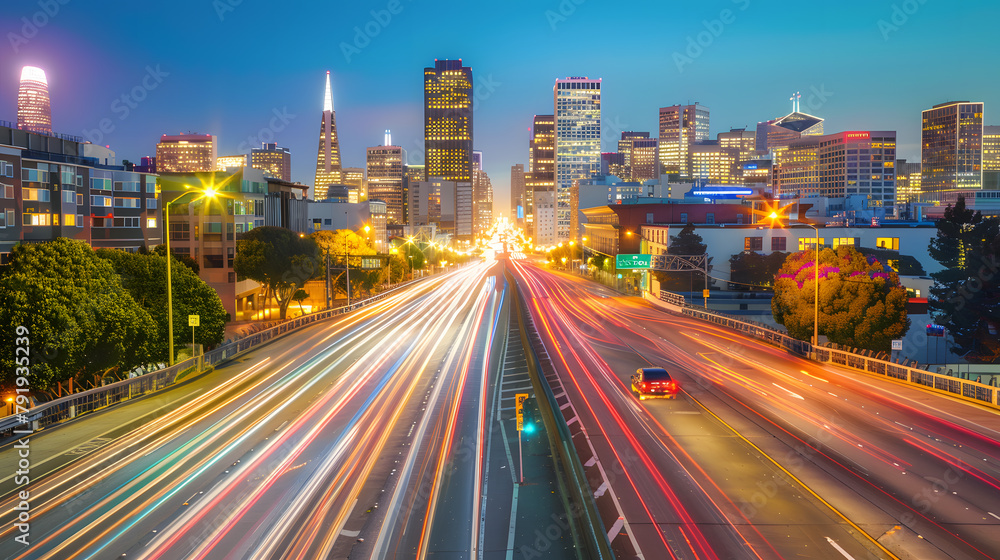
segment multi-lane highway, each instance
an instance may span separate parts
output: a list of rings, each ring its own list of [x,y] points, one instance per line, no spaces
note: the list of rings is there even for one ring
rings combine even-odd
[[[542,348],[552,362],[551,382],[571,428],[607,526],[613,528],[612,545],[618,557],[726,559],[747,558],[946,558],[983,560],[1000,556],[1000,415],[975,405],[840,368],[812,363],[719,327],[667,313],[637,298],[626,298],[600,285],[522,261],[515,266]],[[683,391],[678,400],[639,401],[630,391],[629,380],[637,367],[664,366],[680,381]]]
[[[504,517],[504,500],[489,505],[479,499],[483,492],[488,393],[496,379],[488,374],[494,349],[498,347],[497,326],[504,294],[502,268],[488,262],[430,279],[355,313],[292,333],[206,375],[159,394],[82,418],[30,437],[31,484],[16,488],[11,476],[1,480],[3,558],[27,559],[112,558],[172,559],[231,558],[468,558],[481,541],[480,510],[488,505],[497,517]],[[15,543],[16,490],[29,490],[30,545]],[[18,454],[8,447],[0,456],[0,473],[15,473]]]

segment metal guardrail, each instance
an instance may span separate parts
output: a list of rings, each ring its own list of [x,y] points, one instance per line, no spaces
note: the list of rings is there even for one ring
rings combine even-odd
[[[567,424],[551,388],[545,377],[540,361],[528,337],[528,305],[523,294],[509,269],[505,269],[505,275],[515,297],[511,298],[513,308],[511,313],[516,315],[520,325],[519,332],[534,386],[543,388],[538,400],[539,408],[547,427],[550,434],[554,435],[560,444],[553,446],[553,454],[563,466],[564,482],[572,509],[578,513],[568,519],[579,533],[582,547],[579,557],[595,560],[614,560],[614,556],[590,486]]]
[[[15,429],[26,424],[34,431],[125,401],[152,393],[174,384],[179,373],[196,366],[200,357],[206,365],[216,365],[285,334],[311,324],[345,314],[378,301],[419,280],[413,280],[398,285],[385,292],[350,305],[304,315],[220,346],[199,357],[190,358],[172,366],[42,403],[20,414],[0,418],[0,437],[12,436]]]
[[[1000,409],[1000,389],[990,385],[927,371],[871,357],[820,346],[814,347],[808,342],[795,339],[766,325],[744,320],[684,304],[678,305],[663,299],[644,294],[645,299],[666,302],[681,314],[723,326],[783,348],[791,353],[819,362],[836,364],[912,384],[944,392]]]

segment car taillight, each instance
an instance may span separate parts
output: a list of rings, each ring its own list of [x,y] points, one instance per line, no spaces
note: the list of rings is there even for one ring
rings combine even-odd
[[[676,383],[677,382],[671,381],[668,384],[668,388],[672,391],[676,391],[678,387]]]
[[[650,384],[649,382],[643,381],[640,386],[643,391],[645,391],[649,390]]]

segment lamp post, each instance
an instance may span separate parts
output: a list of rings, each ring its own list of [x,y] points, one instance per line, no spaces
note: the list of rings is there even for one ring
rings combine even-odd
[[[174,366],[174,350],[172,304],[171,259],[169,228],[169,206],[181,198],[193,192],[200,192],[202,197],[211,199],[215,197],[216,191],[211,188],[206,189],[195,189],[184,192],[168,202],[164,206],[164,233],[166,249],[167,269],[168,322],[168,366]],[[185,189],[193,189],[193,187],[185,184]]]

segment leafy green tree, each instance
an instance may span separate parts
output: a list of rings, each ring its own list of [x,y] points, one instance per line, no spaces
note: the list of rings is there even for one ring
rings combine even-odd
[[[676,292],[702,289],[705,284],[705,275],[703,271],[679,272],[667,272],[655,271],[654,275],[660,283],[660,288],[663,290]],[[668,254],[689,256],[706,255],[707,247],[703,242],[702,237],[696,233],[694,225],[688,224],[675,236],[671,236],[667,251]],[[712,269],[710,258],[708,268],[710,274]],[[710,279],[709,284],[713,284]]]
[[[293,294],[292,299],[297,302],[300,308],[300,313],[304,315],[305,313],[302,304],[304,300],[309,298],[309,294],[303,289],[299,289]]]
[[[733,289],[740,290],[752,290],[773,289],[774,280],[785,261],[787,253],[775,252],[765,255],[751,251],[745,251],[730,257],[730,279],[733,284]]]
[[[156,325],[156,335],[151,345],[151,362],[168,362],[168,315],[166,281],[166,260],[164,256],[154,253],[134,254],[112,249],[97,249],[96,255],[110,263],[120,277],[122,285],[130,294],[140,307],[150,314]],[[201,279],[188,267],[180,266],[179,260],[175,258],[171,269],[174,346],[179,348],[191,342],[191,329],[188,325],[188,315],[197,314],[200,319],[200,326],[195,328],[195,341],[210,348],[222,342],[229,317],[217,292]]]
[[[59,238],[49,243],[17,245],[12,252],[10,264],[0,267],[0,344],[7,349],[15,348],[16,328],[22,326],[27,328],[31,361],[29,379],[32,391],[45,391],[57,382],[63,382],[75,377],[87,378],[112,372],[126,372],[149,363],[151,344],[156,332],[155,324],[149,313],[136,303],[121,283],[110,263],[97,257],[89,245],[81,241]],[[4,386],[12,386],[16,375],[15,353],[11,351],[0,353],[0,365]]]
[[[879,351],[889,351],[893,339],[902,338],[909,328],[910,321],[906,314],[907,292],[900,284],[898,275],[889,267],[874,259],[867,258],[852,247],[844,246],[837,249],[823,249],[820,253],[819,280],[819,334],[825,334],[830,341],[849,346]],[[772,309],[776,321],[785,326],[791,336],[801,340],[810,340],[813,331],[816,264],[814,252],[806,250],[789,255],[776,278]]]
[[[332,281],[334,289],[347,294],[347,274],[343,271],[345,260],[349,263],[350,272],[351,298],[359,296],[365,289],[365,285],[372,286],[375,282],[369,282],[362,276],[368,273],[361,269],[362,257],[376,254],[376,250],[369,245],[365,238],[350,230],[341,229],[332,231],[324,230],[314,232],[311,236],[318,248],[319,253],[324,260],[329,255],[331,266],[340,270]]]
[[[1000,350],[997,346],[998,298],[997,274],[1000,254],[1000,221],[996,218],[985,218],[979,213],[967,208],[964,197],[959,197],[955,206],[946,208],[943,218],[937,221],[937,234],[929,245],[929,255],[942,265],[942,270],[931,274],[936,282],[930,291],[929,308],[935,323],[945,327],[954,341],[952,350],[972,361],[994,363],[1000,362]]]
[[[200,266],[196,260],[187,254],[174,254],[175,260],[187,267],[196,275],[198,275],[200,271]],[[166,255],[166,244],[162,244],[155,247],[152,252],[153,253],[162,257]],[[145,253],[149,251],[140,250],[140,253]]]
[[[265,226],[253,229],[243,234],[237,242],[233,269],[239,277],[253,280],[265,286],[268,294],[274,297],[279,306],[280,318],[284,320],[293,295],[310,279],[320,274],[323,266],[320,252],[314,239],[310,237],[304,237],[286,228]]]
[[[422,270],[425,266],[425,256],[423,251],[414,243],[405,243],[400,247],[402,254],[402,258],[406,264],[408,271],[411,263],[414,270]]]

